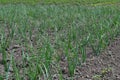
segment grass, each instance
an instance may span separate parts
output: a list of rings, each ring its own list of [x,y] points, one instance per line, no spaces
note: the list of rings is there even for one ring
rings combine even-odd
[[[22,3],[20,2],[25,3],[34,4],[38,3],[47,4],[55,4],[56,2],[56,4],[60,3],[65,4],[63,3],[77,4],[94,4],[98,3],[107,4],[116,3],[120,2],[119,0],[23,0],[25,1],[21,0],[0,0],[0,3],[4,4],[2,3],[6,4],[7,3]]]
[[[6,75],[2,75],[7,79],[12,78],[8,75],[9,71],[9,67],[12,66],[13,68],[13,78],[16,80],[22,80],[26,78],[33,80],[41,79],[42,77],[46,80],[52,80],[52,76],[57,73],[59,77],[59,79],[63,80],[63,76],[61,71],[60,64],[61,57],[64,56],[67,61],[69,74],[70,76],[74,76],[74,73],[76,66],[80,66],[81,63],[85,62],[86,58],[87,48],[91,48],[93,52],[93,55],[99,55],[101,51],[105,49],[112,39],[113,40],[118,34],[119,36],[120,23],[119,25],[120,19],[120,15],[119,6],[115,5],[107,6],[86,6],[80,5],[82,6],[74,5],[53,5],[55,4],[47,5],[36,5],[14,4],[9,4],[5,5],[0,5],[0,50],[3,56],[3,63],[5,67]],[[13,48],[12,51],[8,48],[15,45],[19,46],[21,50],[22,58],[21,62],[22,68],[15,66],[18,64],[13,54],[21,54],[16,52],[16,48]],[[6,0],[0,0],[4,3],[9,2]],[[8,64],[7,59],[11,60]],[[20,71],[24,71],[21,75]],[[50,1],[53,2],[52,0]],[[27,67],[25,66],[28,65]]]

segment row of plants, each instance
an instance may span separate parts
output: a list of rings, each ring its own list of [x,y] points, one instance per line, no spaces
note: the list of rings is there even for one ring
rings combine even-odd
[[[119,33],[120,25],[119,6],[99,6],[93,7],[72,5],[35,5],[33,6],[21,4],[13,5],[14,4],[10,4],[8,5],[4,5],[0,6],[0,52],[2,55],[2,63],[4,66],[5,70],[5,74],[0,76],[2,76],[7,80],[11,78],[13,77],[16,80],[28,79],[33,80],[41,79],[48,80],[48,79],[52,80],[52,76],[55,74],[58,74],[59,80],[63,80],[63,76],[62,74],[60,64],[61,58],[63,55],[66,61],[67,61],[69,74],[71,77],[74,76],[74,71],[75,73],[76,66],[80,66],[86,60],[87,56],[87,52],[86,48],[88,48],[92,49],[93,53],[92,55],[99,55],[101,51],[105,49],[109,44]],[[16,52],[16,48],[9,50],[10,47],[16,45],[17,45],[22,49],[21,52],[22,55],[20,57],[22,58],[21,63],[22,68],[15,65],[19,65],[19,64],[15,58],[14,54],[21,54]],[[11,66],[13,70],[13,76],[11,77],[9,74],[10,70]],[[20,71],[24,71],[21,75]]]

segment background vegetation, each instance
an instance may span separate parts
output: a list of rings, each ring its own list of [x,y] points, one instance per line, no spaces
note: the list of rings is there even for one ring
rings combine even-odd
[[[112,3],[116,3],[120,2],[119,0],[0,0],[0,3],[22,3],[20,2],[24,3],[28,3],[33,4],[37,3],[50,4],[61,3],[65,4],[63,3],[68,3],[72,4],[76,3],[77,4],[90,4],[101,3],[105,4],[103,3],[111,4]]]

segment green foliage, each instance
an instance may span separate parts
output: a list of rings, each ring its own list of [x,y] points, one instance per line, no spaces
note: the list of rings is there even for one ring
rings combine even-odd
[[[0,75],[0,80],[3,80],[3,76]]]
[[[75,4],[91,4],[102,3],[106,3],[107,4],[120,2],[119,0],[0,0],[0,3],[22,3],[20,2],[25,3],[34,4],[38,3],[47,4],[62,3],[62,4],[66,3]]]
[[[68,65],[68,71],[70,76],[73,76],[76,66],[80,64],[85,61],[87,57],[87,53],[86,48],[92,48],[93,52],[95,55],[99,55],[100,52],[106,48],[106,47],[110,42],[112,40],[120,33],[120,27],[119,21],[120,23],[120,18],[119,14],[120,14],[119,6],[116,7],[115,5],[107,6],[86,6],[80,5],[82,6],[72,5],[53,5],[55,4],[49,5],[36,5],[30,6],[32,5],[18,4],[10,4],[6,5],[1,5],[0,8],[0,50],[3,56],[4,65],[8,69],[5,71],[9,72],[9,65],[12,65],[15,79],[19,80],[24,78],[26,74],[28,79],[35,80],[42,77],[47,80],[52,78],[53,73],[50,72],[58,73],[60,78],[62,80],[62,76],[61,72],[60,63],[61,56],[63,57],[64,55],[66,61]],[[12,54],[16,53],[13,51],[12,53],[6,50],[12,45],[10,44],[16,44],[21,46],[22,48],[22,61],[21,65],[23,66],[22,70],[25,72],[21,75],[19,69],[16,65],[17,64],[15,60],[13,55]],[[8,66],[6,60],[8,57],[8,53],[11,54],[12,58],[11,57],[11,62]],[[27,64],[28,65],[27,67],[23,67]],[[5,78],[9,78],[9,75],[8,77]]]

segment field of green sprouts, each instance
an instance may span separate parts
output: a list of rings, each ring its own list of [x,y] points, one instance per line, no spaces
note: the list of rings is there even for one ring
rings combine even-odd
[[[2,56],[2,60],[0,63],[4,65],[4,74],[1,73],[0,76],[1,80],[2,78],[13,80],[11,79],[20,80],[53,80],[53,78],[52,78],[54,74],[58,74],[59,80],[64,80],[63,75],[61,69],[61,63],[60,65],[61,60],[66,60],[68,65],[68,69],[70,77],[74,76],[74,73],[76,66],[80,66],[85,60],[87,57],[87,53],[89,53],[88,49],[92,50],[92,55],[99,55],[101,51],[103,51],[116,36],[119,35],[120,31],[120,23],[119,25],[120,19],[120,7],[116,5],[109,6],[93,6],[61,5],[53,5],[55,4],[47,5],[35,5],[29,6],[31,5],[17,4],[8,4],[6,5],[0,5],[0,53]]]
[[[109,4],[116,3],[120,2],[120,0],[0,0],[0,3],[4,4],[9,3],[22,3],[20,2],[24,3],[37,4],[35,3],[49,4],[54,4],[58,3],[56,4],[60,3],[65,4],[63,3],[67,4],[65,3],[76,4],[94,4],[98,3],[107,4],[105,3]]]

